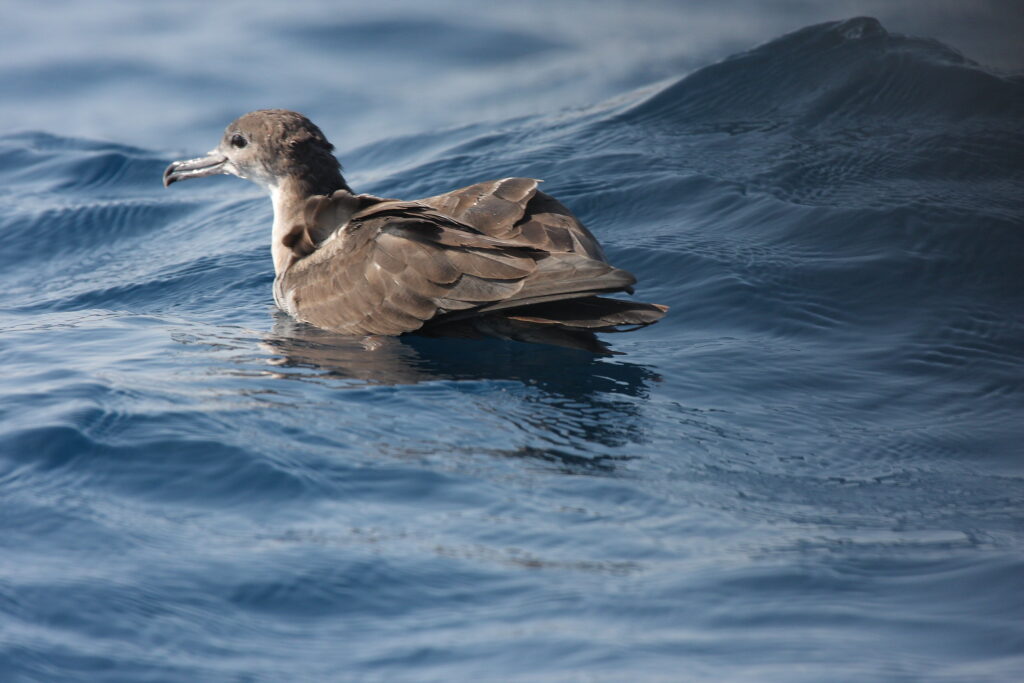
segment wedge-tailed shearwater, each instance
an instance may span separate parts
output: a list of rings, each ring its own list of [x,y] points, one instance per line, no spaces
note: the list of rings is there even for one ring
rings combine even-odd
[[[243,115],[228,126],[218,147],[204,157],[171,163],[163,174],[164,185],[191,178],[229,173],[252,181],[270,191],[274,212],[271,247],[275,271],[273,292],[276,305],[298,320],[347,335],[396,335],[415,332],[431,335],[490,336],[609,352],[593,333],[626,331],[651,324],[664,316],[667,306],[606,298],[599,294],[633,291],[634,275],[609,264],[598,241],[565,206],[538,189],[538,179],[514,177],[483,182],[425,199],[405,201],[354,193],[344,179],[333,148],[319,128],[303,115],[287,110],[260,110]]]

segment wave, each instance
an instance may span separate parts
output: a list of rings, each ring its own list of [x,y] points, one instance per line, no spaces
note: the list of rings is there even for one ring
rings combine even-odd
[[[775,131],[782,127],[808,129],[840,123],[873,121],[887,125],[908,125],[907,119],[948,122],[982,118],[1006,119],[1024,114],[1024,85],[1020,78],[997,75],[938,41],[888,33],[876,19],[861,17],[807,27],[690,74],[623,115],[621,121],[689,127],[699,125],[722,132]]]

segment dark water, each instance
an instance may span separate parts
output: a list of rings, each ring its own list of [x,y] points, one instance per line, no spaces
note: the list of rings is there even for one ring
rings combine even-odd
[[[484,27],[425,10],[406,20],[310,14],[289,24],[268,7],[234,24],[230,10],[211,8],[208,23],[191,27],[173,9],[99,21],[76,5],[55,29],[116,36],[89,59],[73,60],[79,41],[11,61],[0,78],[39,118],[0,135],[0,272],[5,293],[0,312],[0,680],[109,680],[1014,680],[1024,668],[1024,422],[1024,78],[973,62],[938,41],[894,35],[870,18],[811,25],[687,74],[688,54],[672,43],[671,3],[597,15],[605,32],[663,26],[651,44],[632,43],[603,75],[591,73],[580,36],[523,27],[511,9]],[[590,225],[615,263],[639,275],[638,297],[673,307],[663,323],[609,340],[623,355],[609,359],[543,346],[419,339],[384,340],[375,348],[292,324],[271,307],[270,203],[254,187],[226,177],[162,190],[159,177],[168,160],[212,148],[224,123],[255,105],[304,108],[333,136],[357,190],[419,197],[491,177],[537,176]],[[231,41],[233,62],[195,71],[204,40],[240,24],[281,57],[279,101],[257,103],[262,70],[231,81],[231,69],[268,63]],[[358,72],[378,80],[390,64],[400,82],[353,88],[344,69],[317,95],[282,77],[308,50],[363,55]],[[51,118],[62,108],[72,130],[122,126],[124,136],[71,134]],[[457,95],[446,115],[442,96],[422,82],[432,68]],[[547,65],[535,97],[514,105],[513,89],[530,92],[532,63]]]

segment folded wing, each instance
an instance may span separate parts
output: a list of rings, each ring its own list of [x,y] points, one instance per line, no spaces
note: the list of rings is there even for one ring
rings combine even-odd
[[[564,207],[537,190],[537,180],[512,178],[480,184],[416,202],[403,202],[341,192],[311,199],[302,221],[292,232],[293,265],[281,276],[280,288],[287,306],[298,319],[346,334],[398,334],[475,318],[501,319],[517,326],[589,330],[648,324],[664,314],[660,307],[598,298],[597,294],[630,290],[635,279],[630,273],[607,264],[596,240]],[[561,320],[552,314],[571,310],[571,300],[581,300],[580,311]],[[645,306],[640,317],[630,314],[630,307]]]

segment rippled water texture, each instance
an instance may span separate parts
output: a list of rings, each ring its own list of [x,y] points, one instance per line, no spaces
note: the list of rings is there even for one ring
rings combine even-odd
[[[463,12],[454,4],[343,11],[301,2],[263,7],[133,4],[102,12],[72,3],[50,25],[26,6],[8,25],[0,142],[0,363],[0,679],[5,681],[108,680],[1014,680],[1024,668],[1024,470],[1020,464],[1024,399],[1024,81],[1009,61],[983,66],[938,40],[905,36],[867,17],[820,23],[819,9],[792,2],[776,13],[727,2],[714,12],[677,3],[559,5],[544,23],[541,3]],[[537,176],[603,240],[612,261],[640,276],[638,298],[673,307],[661,324],[607,340],[624,355],[601,359],[570,350],[502,342],[404,338],[369,345],[297,325],[272,309],[268,201],[255,187],[228,177],[161,188],[166,162],[208,150],[232,117],[257,106],[287,106],[308,112],[335,141],[353,187],[389,196],[417,198],[492,177]],[[46,25],[51,41],[41,46],[26,28]]]

